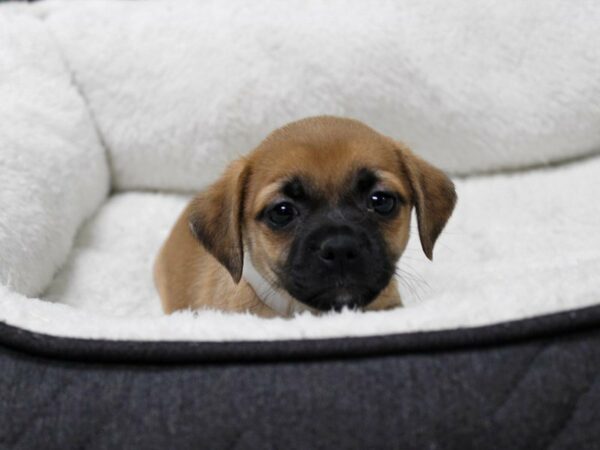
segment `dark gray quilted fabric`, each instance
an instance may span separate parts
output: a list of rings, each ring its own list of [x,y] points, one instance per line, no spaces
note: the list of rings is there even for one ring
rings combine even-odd
[[[93,345],[87,358],[81,348],[76,358],[52,358],[0,343],[0,449],[230,449],[306,448],[491,449],[600,449],[600,328],[593,324],[568,326],[544,337],[537,320],[516,322],[502,329],[505,337],[520,333],[520,340],[500,339],[480,345],[475,337],[490,334],[489,327],[467,335],[472,344],[446,345],[461,334],[423,334],[423,342],[429,340],[428,348],[390,346],[388,340],[402,337],[387,337],[388,351],[371,356],[348,346],[350,340],[339,340],[340,351],[285,356],[285,350],[270,360],[260,348],[271,344],[251,344],[245,357],[210,361],[198,354],[174,363],[167,353],[176,346],[161,347],[164,363],[157,352],[144,363],[139,346],[152,344],[124,343],[137,362],[128,364],[126,352],[113,362],[104,357],[95,362]],[[35,336],[39,345],[47,339],[51,347],[54,338]],[[527,329],[537,329],[536,336],[527,339]],[[68,339],[61,342],[69,356]],[[560,315],[559,320],[570,322],[569,315]],[[600,316],[600,307],[591,312]],[[264,356],[252,359],[253,352]]]

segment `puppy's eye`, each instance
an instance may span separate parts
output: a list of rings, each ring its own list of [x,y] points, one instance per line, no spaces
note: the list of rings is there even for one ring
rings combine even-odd
[[[292,203],[288,202],[282,202],[273,206],[267,213],[267,218],[271,224],[277,227],[282,227],[288,224],[298,215],[298,211]]]
[[[397,202],[395,196],[389,193],[383,192],[373,192],[369,197],[368,204],[368,208],[372,210],[381,215],[387,216],[391,214],[395,210]]]

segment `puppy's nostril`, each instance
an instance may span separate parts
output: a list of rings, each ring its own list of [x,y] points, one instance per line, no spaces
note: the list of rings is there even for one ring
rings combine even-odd
[[[320,255],[322,259],[329,261],[333,261],[335,258],[335,253],[333,249],[328,247],[324,247],[321,251]]]
[[[359,257],[359,250],[355,241],[352,237],[342,236],[337,236],[332,238],[327,239],[322,243],[318,254],[320,258],[328,264],[349,262],[355,260]]]

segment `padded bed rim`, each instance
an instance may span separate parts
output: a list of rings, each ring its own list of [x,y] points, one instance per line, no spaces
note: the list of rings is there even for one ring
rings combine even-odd
[[[308,360],[341,359],[391,355],[405,353],[426,353],[469,349],[478,349],[552,337],[574,337],[589,330],[600,328],[600,305],[486,326],[438,331],[406,333],[378,336],[318,339],[266,341],[208,342],[178,341],[127,341],[67,338],[33,332],[0,322],[0,347],[34,356],[80,362],[159,364],[204,363],[227,363]]]

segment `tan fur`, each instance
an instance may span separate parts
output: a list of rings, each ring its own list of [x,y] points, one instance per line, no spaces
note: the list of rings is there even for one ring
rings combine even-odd
[[[163,308],[166,313],[171,313],[177,310],[190,308],[195,309],[206,307],[227,311],[238,312],[248,311],[266,317],[271,317],[276,314],[259,300],[250,286],[242,279],[237,285],[224,268],[193,236],[189,229],[188,220],[192,207],[191,203],[180,216],[160,252],[155,264],[154,271],[156,285],[162,300]]]
[[[263,223],[254,219],[264,206],[281,197],[279,186],[291,177],[300,175],[310,180],[311,189],[326,194],[332,204],[346,191],[351,174],[358,168],[369,167],[377,173],[381,186],[398,192],[416,207],[423,250],[431,259],[434,244],[451,213],[456,199],[452,183],[442,172],[414,155],[407,147],[386,137],[357,121],[326,116],[321,116],[292,123],[272,133],[248,156],[232,163],[216,183],[198,195],[183,212],[162,248],[155,265],[155,280],[165,311],[169,313],[180,309],[208,307],[228,311],[248,311],[264,317],[277,315],[257,297],[251,287],[241,278],[244,252],[248,252],[256,268],[278,289],[277,278],[272,270],[285,261],[293,237],[274,233]],[[390,254],[397,259],[405,249],[409,235],[411,207],[404,207],[396,218],[383,225],[382,231]],[[402,304],[393,278],[390,283],[366,309],[387,309]],[[190,224],[196,235],[190,231]]]

